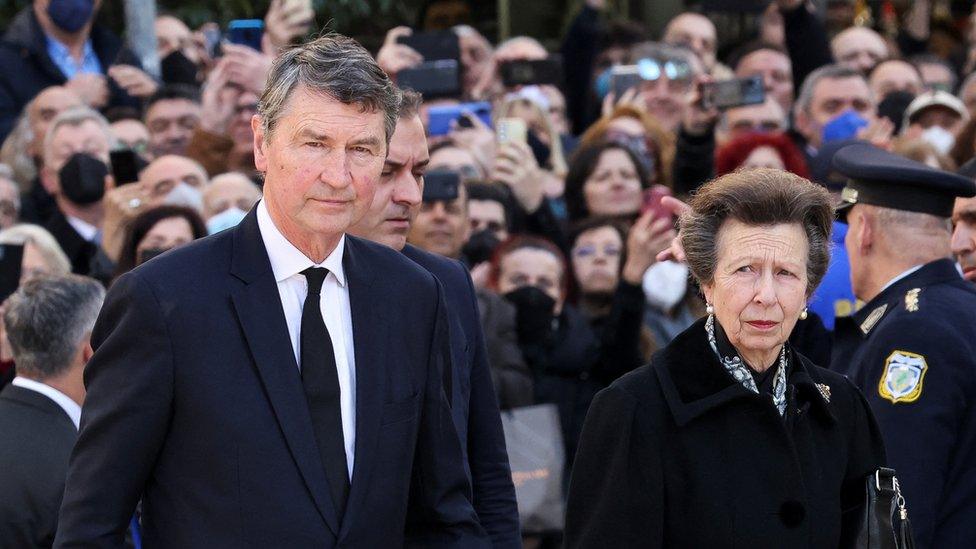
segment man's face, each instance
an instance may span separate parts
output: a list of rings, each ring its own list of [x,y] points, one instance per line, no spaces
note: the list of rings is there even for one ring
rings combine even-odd
[[[47,130],[52,120],[61,112],[70,108],[83,106],[81,99],[73,92],[61,86],[53,86],[42,91],[29,103],[28,114],[33,139],[29,152],[35,157],[39,158],[43,156],[42,149]]]
[[[189,158],[175,155],[169,155],[158,158],[151,163],[140,173],[140,182],[148,192],[151,203],[160,204],[174,188],[182,182],[198,190],[202,191],[207,183],[207,177],[205,172],[199,164]]]
[[[449,201],[423,202],[410,228],[407,241],[429,252],[452,258],[458,258],[462,248],[469,236],[470,230],[468,223],[466,205],[466,190],[462,184],[459,188],[459,197]]]
[[[764,49],[756,51],[742,58],[736,68],[736,77],[743,78],[758,75],[762,75],[766,93],[779,103],[784,112],[789,112],[792,107],[794,99],[794,88],[791,63],[787,56],[777,51]]]
[[[956,198],[952,217],[953,229],[951,244],[953,253],[963,272],[964,278],[971,282],[976,282],[976,198]]]
[[[251,127],[251,118],[257,113],[258,97],[255,93],[248,91],[243,91],[237,98],[235,106],[235,113],[228,127],[228,134],[235,144],[235,150],[240,153],[252,153],[253,133]]]
[[[108,164],[110,145],[107,137],[101,125],[92,120],[87,120],[78,125],[63,124],[57,127],[52,139],[50,148],[46,151],[45,160],[45,165],[42,171],[42,181],[48,192],[55,195],[60,194],[60,186],[58,173],[71,156],[78,152],[86,153]]]
[[[111,131],[119,143],[141,155],[145,155],[148,151],[149,141],[150,139],[148,130],[142,122],[132,119],[125,119],[114,122],[110,126]]]
[[[430,156],[430,169],[447,169],[456,172],[461,175],[462,180],[477,179],[484,177],[483,173],[479,165],[477,160],[471,152],[463,148],[452,146],[445,146],[434,151]]]
[[[167,99],[155,102],[145,116],[146,125],[150,133],[151,149],[154,157],[173,154],[180,155],[185,153],[193,132],[199,123],[200,113],[201,108],[199,103],[184,99]]]
[[[767,97],[766,102],[759,105],[747,106],[729,109],[724,114],[725,119],[724,130],[717,135],[724,143],[743,135],[756,132],[768,133],[785,131],[787,124],[785,113],[777,102],[772,97]]]
[[[867,84],[863,78],[858,77],[840,78],[841,79],[825,78],[821,79],[814,88],[809,112],[799,112],[797,118],[797,127],[812,146],[819,148],[821,142],[823,126],[832,119],[847,110],[853,110],[869,121],[873,121],[876,115],[876,107]]]
[[[702,61],[707,71],[711,71],[715,64],[716,47],[717,39],[715,26],[709,19],[701,15],[692,13],[683,13],[674,18],[667,26],[663,41],[668,44],[687,47],[696,53]]]
[[[155,30],[157,41],[157,49],[159,58],[161,59],[176,51],[182,51],[192,62],[197,62],[196,55],[193,45],[192,36],[191,32],[187,25],[177,18],[170,16],[159,16],[155,22]]]
[[[894,91],[906,91],[914,95],[920,94],[923,90],[923,84],[918,72],[912,65],[900,60],[891,60],[880,63],[871,73],[869,85],[875,97],[879,99]]]
[[[867,221],[862,214],[866,207],[860,204],[856,204],[848,210],[847,218],[848,230],[846,234],[844,244],[849,260],[851,285],[854,295],[860,299],[864,299],[870,261],[861,254],[861,242],[859,234]]]
[[[350,233],[385,245],[399,251],[406,243],[411,224],[420,208],[423,190],[423,176],[430,160],[424,135],[424,127],[419,116],[406,119],[400,118],[390,143],[382,174],[370,207],[366,214],[350,228]]]
[[[204,211],[204,217],[208,220],[212,217],[230,208],[235,207],[243,211],[249,211],[262,195],[260,189],[244,175],[237,173],[229,173],[215,177],[203,191]]]
[[[465,94],[469,94],[481,78],[488,65],[492,53],[491,46],[485,38],[476,32],[464,32],[459,34],[460,60],[462,68],[462,87]]]
[[[509,235],[507,228],[506,212],[502,204],[493,200],[482,200],[470,199],[467,204],[470,229],[472,233],[488,230],[500,241],[506,240]]]
[[[872,30],[860,27],[855,27],[839,33],[831,42],[831,48],[833,56],[837,63],[860,71],[864,74],[881,61],[889,57],[888,48],[882,37]]]
[[[298,86],[292,92],[272,132],[265,135],[259,115],[253,118],[255,168],[265,174],[264,195],[269,212],[279,229],[287,238],[315,243],[343,233],[366,213],[372,201],[387,152],[387,146],[383,112],[363,111],[360,104],[345,104],[325,95],[308,90],[305,86]]]
[[[643,80],[640,85],[640,90],[643,95],[647,111],[660,122],[669,131],[676,131],[681,122],[682,117],[687,107],[685,100],[687,93],[691,90],[692,79],[680,79],[672,80],[663,75],[655,81]]]

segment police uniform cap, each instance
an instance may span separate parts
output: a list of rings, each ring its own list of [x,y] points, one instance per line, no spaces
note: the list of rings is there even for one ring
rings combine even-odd
[[[947,218],[951,217],[955,197],[976,197],[976,183],[963,176],[931,167],[862,142],[845,146],[834,155],[833,167],[849,180],[841,193],[841,202],[837,207],[838,219],[846,221],[847,212],[855,203],[867,204],[899,210],[930,214]]]

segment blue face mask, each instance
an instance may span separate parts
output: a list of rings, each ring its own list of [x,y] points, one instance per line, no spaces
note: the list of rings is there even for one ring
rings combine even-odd
[[[47,10],[48,15],[55,26],[68,33],[74,33],[82,29],[91,18],[94,10],[94,4],[93,0],[50,0]]]
[[[867,120],[852,110],[848,110],[835,117],[825,124],[822,130],[822,145],[829,142],[856,138],[859,130],[869,124]]]

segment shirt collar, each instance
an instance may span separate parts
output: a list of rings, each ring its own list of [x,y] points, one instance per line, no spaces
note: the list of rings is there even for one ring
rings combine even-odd
[[[77,429],[80,425],[81,406],[65,394],[50,386],[41,382],[18,376],[10,383],[15,386],[34,391],[42,394],[52,400],[62,408],[71,420]]]
[[[96,238],[98,231],[97,227],[85,221],[73,216],[65,215],[68,222],[83,239],[87,241],[92,241]]]
[[[345,287],[346,281],[342,261],[344,251],[345,235],[342,235],[336,247],[322,263],[316,264],[284,237],[271,218],[263,199],[258,205],[257,212],[257,219],[260,231],[271,265],[276,282],[281,282],[301,272],[310,267],[323,267],[333,274],[341,287]]]
[[[881,290],[881,292],[892,286],[901,280],[909,276],[917,271],[922,268],[925,264],[919,264],[903,272],[889,281]]]

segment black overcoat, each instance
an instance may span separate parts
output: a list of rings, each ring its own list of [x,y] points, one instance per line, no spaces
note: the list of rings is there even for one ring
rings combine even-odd
[[[780,416],[768,395],[761,396],[744,388],[723,369],[708,343],[702,319],[673,340],[646,365],[619,379],[596,397],[586,418],[569,492],[565,543],[568,548],[686,547],[691,548],[833,548],[846,545],[841,536],[854,530],[864,497],[864,479],[885,461],[883,444],[875,421],[861,393],[847,378],[818,367],[791,349],[786,418]]]

